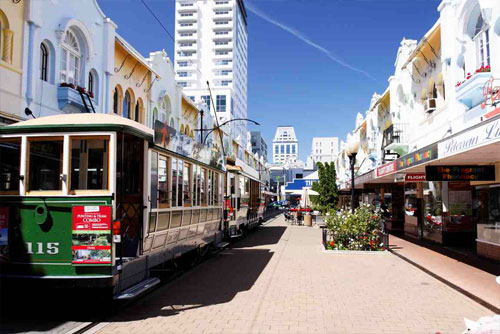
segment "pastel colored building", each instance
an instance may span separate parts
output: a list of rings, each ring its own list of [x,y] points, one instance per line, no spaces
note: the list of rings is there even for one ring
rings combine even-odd
[[[69,0],[60,2],[27,0],[21,2],[25,3],[24,32],[23,90],[24,104],[18,111],[23,118],[30,117],[24,114],[24,107],[29,108],[35,118],[62,113],[74,113],[89,112],[106,113],[109,101],[110,79],[113,74],[114,41],[116,26],[100,9],[96,0],[87,0],[83,1]],[[80,91],[89,94],[81,96]]]
[[[152,87],[160,77],[151,67],[147,60],[124,39],[120,36],[116,35],[114,43],[114,75],[111,77],[112,97],[108,105],[109,113],[117,114],[145,125],[149,124],[148,120],[149,114],[149,104]]]
[[[2,1],[0,4],[0,98],[0,125],[5,125],[22,120],[24,115],[21,113],[23,101],[22,90],[23,58],[24,9],[25,5],[24,1],[17,3],[13,1]]]

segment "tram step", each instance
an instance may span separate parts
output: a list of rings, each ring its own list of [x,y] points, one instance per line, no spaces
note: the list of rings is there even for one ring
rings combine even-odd
[[[156,278],[149,278],[145,280],[144,280],[133,286],[125,290],[119,294],[115,296],[114,295],[114,299],[122,300],[127,299],[132,299],[147,291],[155,286],[160,283],[160,279]]]
[[[230,238],[238,238],[244,235],[241,233],[237,233],[239,234],[230,235]]]
[[[222,249],[228,246],[230,244],[227,242],[222,242],[218,243],[215,247],[218,249]]]

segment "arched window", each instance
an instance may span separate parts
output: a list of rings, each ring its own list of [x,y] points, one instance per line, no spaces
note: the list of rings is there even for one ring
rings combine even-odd
[[[44,81],[48,81],[48,69],[49,63],[48,65],[49,57],[49,52],[47,46],[41,42],[40,47],[40,79]]]
[[[138,101],[135,106],[135,113],[134,120],[140,123],[141,123],[140,114],[140,105]]]
[[[481,13],[477,19],[475,26],[474,35],[473,39],[476,43],[477,57],[477,67],[482,67],[490,66],[490,51],[489,46],[490,42],[489,30],[483,19]]]
[[[123,101],[123,103],[122,116],[126,118],[131,118],[131,97],[129,92],[127,91],[126,90],[125,95]]]
[[[118,111],[119,101],[119,96],[118,89],[119,88],[115,87],[113,97],[113,112],[117,114],[118,114],[119,110]]]
[[[89,72],[88,77],[88,85],[87,90],[89,94],[93,97],[95,93],[95,80],[94,76],[92,72]]]
[[[156,107],[153,109],[152,126],[154,128],[155,121],[158,120],[158,110]]]
[[[169,126],[175,129],[175,124],[173,116],[170,120],[170,122]]]
[[[81,61],[81,53],[79,44],[77,39],[75,35],[71,30],[67,30],[63,41],[61,45],[62,48],[61,53],[61,69],[60,74],[61,82],[71,83],[77,85],[79,81]]]

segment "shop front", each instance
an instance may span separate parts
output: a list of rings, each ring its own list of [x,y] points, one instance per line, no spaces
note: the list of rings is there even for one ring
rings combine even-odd
[[[397,171],[395,183],[404,181],[404,230],[406,235],[427,240],[470,253],[476,252],[480,256],[500,261],[500,118],[496,117],[423,149],[412,153],[397,160]]]

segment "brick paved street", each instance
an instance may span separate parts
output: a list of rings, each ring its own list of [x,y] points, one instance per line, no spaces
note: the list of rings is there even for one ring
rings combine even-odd
[[[461,333],[464,329],[464,317],[475,320],[492,312],[390,253],[361,255],[331,254],[323,253],[320,248],[320,229],[288,225],[280,217],[216,256],[205,262],[176,281],[155,291],[132,305],[121,315],[109,320],[109,324],[99,329],[99,333],[311,333]]]

